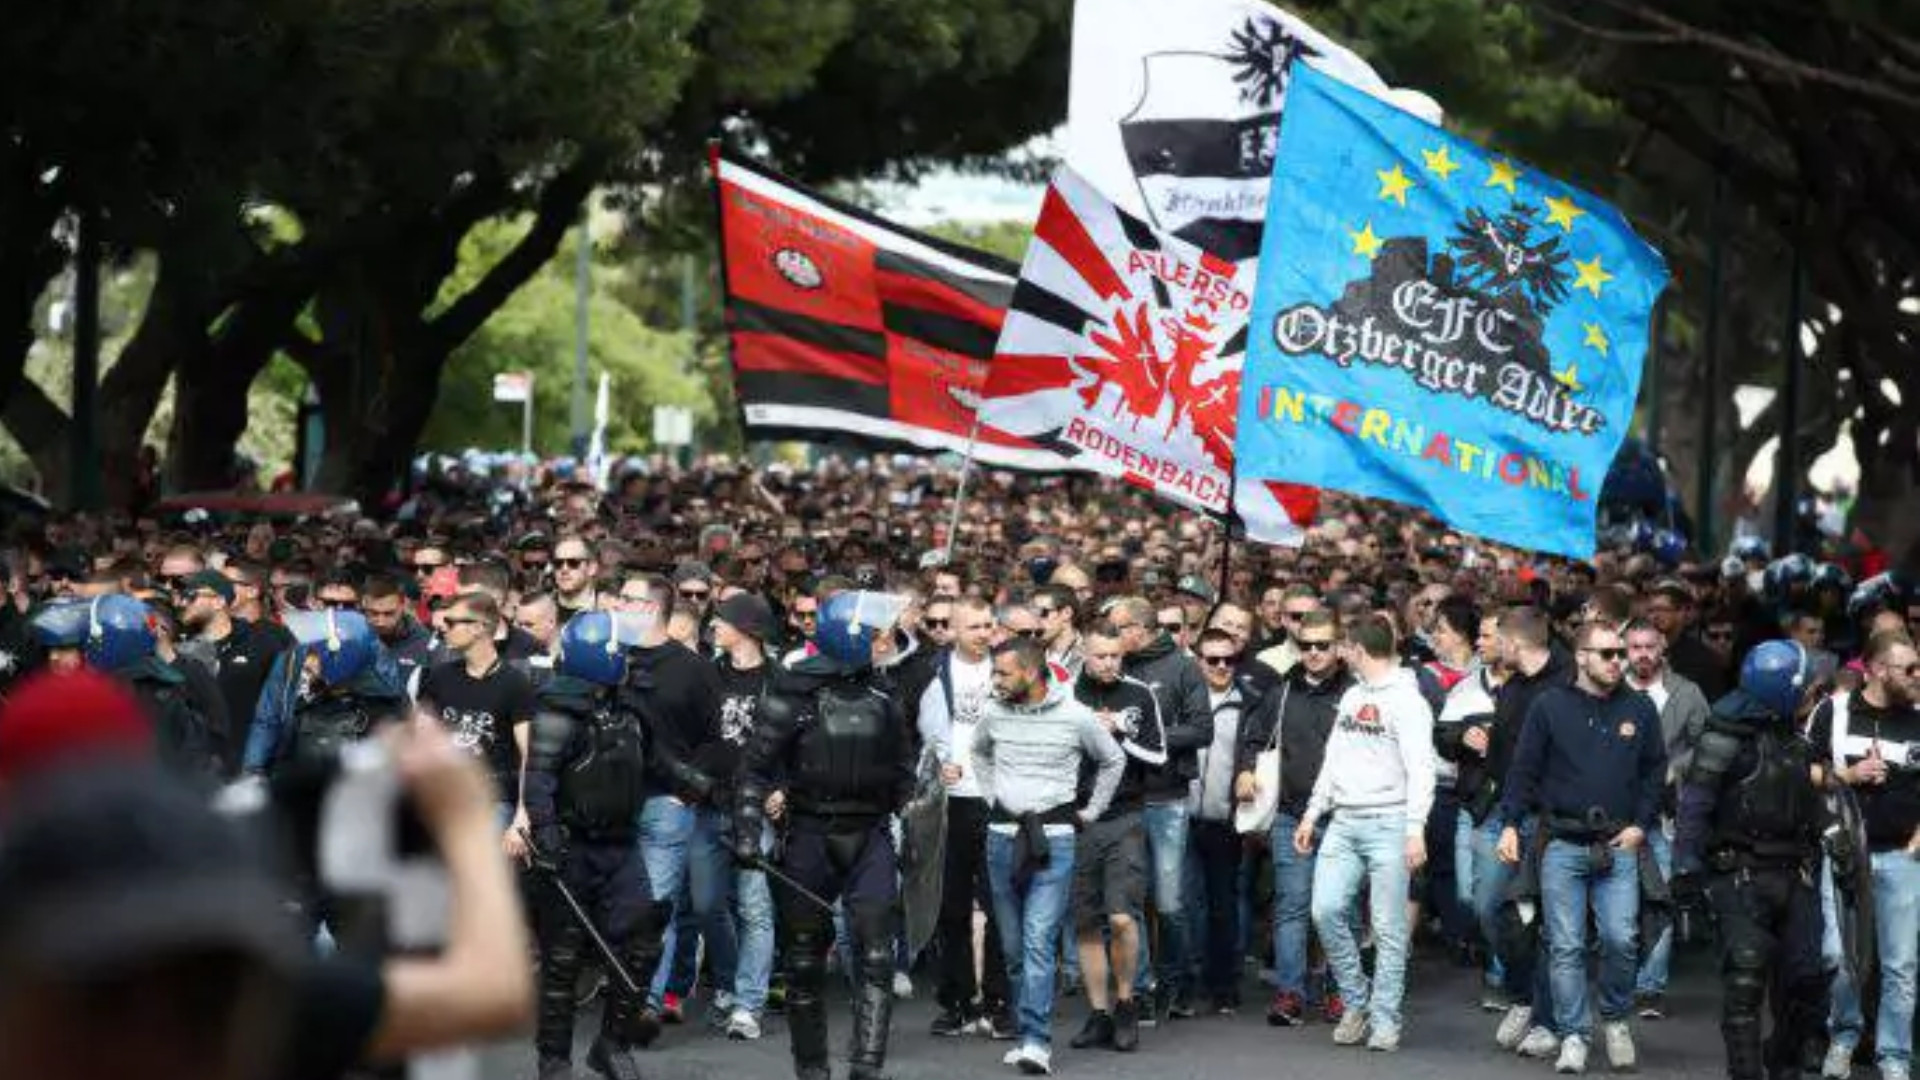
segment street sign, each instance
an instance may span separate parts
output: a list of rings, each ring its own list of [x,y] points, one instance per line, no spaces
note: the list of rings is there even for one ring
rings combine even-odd
[[[690,408],[678,406],[658,405],[654,409],[653,440],[656,445],[662,447],[691,446],[693,439],[693,414]]]
[[[495,375],[493,381],[493,398],[496,402],[507,403],[523,403],[530,400],[533,380],[531,373],[525,372],[502,372]]]

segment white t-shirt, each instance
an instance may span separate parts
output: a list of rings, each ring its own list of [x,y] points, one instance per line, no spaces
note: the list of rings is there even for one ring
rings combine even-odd
[[[992,693],[992,666],[990,657],[971,664],[956,653],[951,656],[950,671],[953,698],[949,747],[950,763],[961,766],[962,774],[958,783],[948,789],[949,796],[977,798],[982,794],[974,775],[971,761],[974,738]]]
[[[1631,687],[1647,695],[1654,705],[1657,713],[1664,714],[1665,707],[1671,696],[1663,678],[1657,678],[1651,685],[1642,685],[1636,680],[1630,678],[1628,682]]]

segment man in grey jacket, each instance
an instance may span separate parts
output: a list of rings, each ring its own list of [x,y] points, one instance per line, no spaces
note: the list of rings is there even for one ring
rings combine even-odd
[[[1710,706],[1698,684],[1674,671],[1668,661],[1666,636],[1650,623],[1638,621],[1629,624],[1626,631],[1628,658],[1627,684],[1650,698],[1659,714],[1669,765],[1667,781],[1669,796],[1663,799],[1660,827],[1648,837],[1649,850],[1663,877],[1671,878],[1674,808],[1671,795],[1709,718]],[[1644,946],[1635,984],[1635,1008],[1641,1019],[1654,1020],[1664,1016],[1664,993],[1668,981],[1673,933],[1668,926],[1650,946]]]
[[[1125,754],[1092,710],[1074,699],[1069,686],[1052,681],[1043,646],[1036,640],[1019,636],[993,651],[994,700],[987,705],[973,742],[974,776],[991,811],[986,853],[994,908],[1015,997],[1019,1043],[1003,1060],[1028,1075],[1050,1075],[1054,981],[1061,927],[1069,906],[1077,827],[1101,818],[1124,774]],[[1088,757],[1098,764],[1087,806],[1076,809],[1081,767]]]
[[[1108,608],[1108,621],[1121,634],[1126,656],[1124,674],[1150,687],[1159,703],[1165,727],[1167,762],[1145,776],[1143,819],[1151,868],[1150,897],[1158,922],[1157,955],[1149,956],[1147,941],[1153,935],[1143,934],[1137,990],[1144,994],[1151,980],[1154,990],[1151,1010],[1141,1016],[1142,1026],[1152,1026],[1168,1018],[1193,1016],[1182,891],[1189,831],[1187,796],[1190,782],[1198,777],[1198,752],[1212,741],[1213,729],[1209,692],[1197,662],[1156,624],[1154,604],[1143,598],[1129,597],[1114,601]]]

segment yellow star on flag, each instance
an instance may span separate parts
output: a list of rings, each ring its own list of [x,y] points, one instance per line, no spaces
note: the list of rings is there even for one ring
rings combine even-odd
[[[1603,285],[1615,279],[1612,275],[1603,269],[1600,258],[1597,254],[1590,262],[1575,261],[1575,265],[1578,270],[1578,275],[1573,288],[1587,288],[1596,299],[1600,298]]]
[[[1544,201],[1549,209],[1548,223],[1561,225],[1565,232],[1572,232],[1574,220],[1588,213],[1576,205],[1572,199],[1559,199],[1548,196]]]
[[[1579,381],[1578,374],[1578,367],[1577,363],[1568,366],[1564,371],[1555,373],[1553,377],[1559,383],[1571,394],[1581,394],[1585,388]]]
[[[1443,181],[1449,180],[1452,173],[1460,168],[1459,164],[1450,158],[1448,149],[1444,144],[1436,149],[1422,151],[1425,167],[1429,171],[1440,177]]]
[[[1516,184],[1522,173],[1507,159],[1500,159],[1492,163],[1491,173],[1484,186],[1491,187],[1504,187],[1510,195],[1517,195]]]
[[[1381,199],[1393,199],[1403,208],[1407,205],[1407,191],[1416,186],[1411,179],[1406,176],[1401,166],[1396,164],[1392,170],[1383,170],[1376,172],[1381,184],[1379,195]]]
[[[1583,323],[1585,335],[1583,344],[1596,349],[1603,357],[1609,354],[1610,343],[1602,326],[1596,323]]]
[[[1369,259],[1373,259],[1383,245],[1383,241],[1372,230],[1371,223],[1367,222],[1361,231],[1349,231],[1353,241],[1353,254],[1360,255]]]

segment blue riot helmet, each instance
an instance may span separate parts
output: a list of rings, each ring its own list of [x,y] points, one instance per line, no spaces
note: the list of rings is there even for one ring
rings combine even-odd
[[[1810,583],[1814,589],[1826,589],[1845,594],[1852,592],[1853,584],[1850,576],[1844,568],[1834,563],[1822,563],[1816,568]]]
[[[88,619],[83,654],[88,665],[102,671],[117,671],[152,656],[155,649],[155,637],[147,606],[137,599],[121,594],[107,594],[94,599],[87,604]]]
[[[1685,554],[1687,546],[1686,538],[1675,530],[1663,528],[1656,531],[1652,538],[1650,545],[1651,552],[1665,567],[1672,568],[1679,565]]]
[[[1795,587],[1808,585],[1813,581],[1815,569],[1814,564],[1805,555],[1793,553],[1776,560],[1767,566],[1763,576],[1763,593],[1768,599],[1778,602],[1787,600]]]
[[[1783,719],[1794,719],[1805,696],[1812,674],[1812,659],[1804,647],[1794,641],[1776,640],[1762,643],[1751,650],[1742,663],[1739,680],[1740,689]]]
[[[40,645],[47,649],[83,649],[91,620],[91,602],[77,599],[65,599],[50,603],[34,614],[31,624]]]
[[[359,612],[330,609],[323,611],[297,611],[286,614],[285,627],[304,650],[320,659],[319,678],[324,685],[337,686],[351,682],[373,666],[379,650],[377,638],[363,615]]]
[[[1908,601],[1909,592],[1903,579],[1896,572],[1886,572],[1868,579],[1853,589],[1847,603],[1847,613],[1849,618],[1857,622],[1864,622],[1878,612],[1903,607]]]
[[[560,631],[557,667],[560,673],[602,686],[615,686],[624,681],[627,667],[627,650],[636,643],[637,635],[623,634],[623,628],[610,612],[590,611],[573,616]]]
[[[834,595],[822,608],[819,615],[816,644],[821,653],[842,664],[857,668],[871,665],[873,658],[873,641],[882,634],[889,633],[908,604],[904,596],[864,591],[846,591]]]
[[[1744,562],[1765,562],[1771,556],[1768,544],[1760,537],[1746,536],[1735,540],[1731,547],[1731,555]]]

